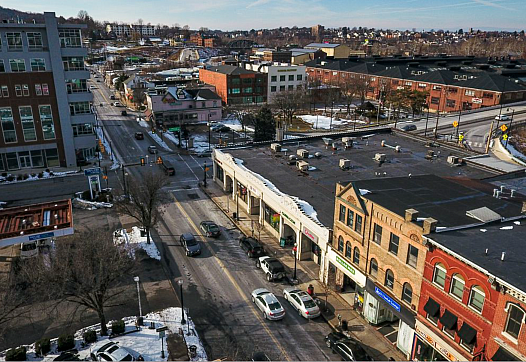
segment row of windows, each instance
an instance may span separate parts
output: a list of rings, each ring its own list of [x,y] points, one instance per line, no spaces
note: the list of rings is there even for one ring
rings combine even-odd
[[[294,85],[288,85],[287,88],[287,90],[290,91],[294,90]],[[271,92],[276,92],[277,90],[277,86],[271,86]],[[279,87],[279,91],[285,91],[286,89],[286,87],[283,85]]]
[[[261,93],[263,92],[263,88],[261,87],[255,87],[255,92],[253,87],[245,87],[243,88],[233,88],[229,89],[229,94],[240,94],[241,92],[246,94],[253,93]]]
[[[10,72],[26,72],[26,63],[24,59],[9,59]],[[30,71],[33,72],[46,71],[45,59],[41,58],[31,58],[30,61]],[[0,73],[6,72],[5,63],[4,65],[4,60],[0,59]]]
[[[72,115],[85,114],[90,114],[91,112],[91,106],[89,102],[85,101],[83,102],[75,102],[69,103],[70,109],[70,114]]]
[[[339,221],[343,223],[351,229],[358,233],[362,233],[362,226],[363,218],[360,214],[356,214],[350,208],[348,209],[342,204],[340,204],[339,217]]]
[[[457,334],[457,324],[455,321],[455,324],[449,328],[445,326],[442,326],[442,331],[445,335],[454,340]],[[473,350],[475,345],[475,341],[468,343],[461,338],[459,338],[459,344],[470,353],[474,351]],[[438,328],[438,322],[442,320],[439,316],[438,311],[437,314],[433,316],[428,313],[426,318],[434,325]],[[448,313],[447,308],[444,314]]]
[[[262,83],[264,82],[264,78],[262,77],[256,77],[254,78],[231,78],[231,84],[234,85],[240,85],[241,83],[241,81],[244,85],[248,85],[253,84],[255,78],[255,82],[258,83]]]
[[[0,114],[1,126],[5,143],[17,143],[18,141],[13,114],[11,107],[0,108]],[[37,140],[35,125],[32,108],[31,106],[20,106],[18,110],[20,116],[24,141],[29,142]],[[39,105],[38,109],[43,137],[46,140],[55,139],[55,130],[52,113],[50,105]]]
[[[7,47],[8,51],[23,51],[22,33],[18,32],[6,32]],[[30,50],[42,50],[43,46],[42,35],[40,32],[27,32],[26,36],[28,48]],[[0,38],[0,45],[2,44],[1,37]]]
[[[417,267],[419,249],[409,243],[408,245],[407,253],[405,263],[413,268]],[[389,238],[388,251],[398,257],[399,250],[399,246],[400,242],[399,236],[391,232]],[[373,241],[380,245],[382,241],[383,227],[375,223],[373,229]]]
[[[293,75],[288,75],[288,81],[294,81],[296,77],[297,82],[298,81],[302,81],[303,79],[303,75],[299,74],[295,76]],[[286,75],[280,75],[279,80],[281,82],[286,81]],[[277,82],[277,76],[271,76],[271,82]]]
[[[14,85],[14,92],[15,96],[19,97],[26,96],[30,96],[30,92],[29,87],[26,83],[21,85]],[[49,96],[49,88],[48,84],[44,83],[45,84],[35,84],[35,96]],[[0,85],[0,98],[8,98],[10,93],[9,92],[9,87],[6,85]]]
[[[73,130],[73,133],[74,137],[85,135],[91,135],[95,134],[94,127],[92,123],[86,123],[84,124],[76,124],[72,126]]]
[[[59,158],[57,148],[52,149],[11,152],[3,154],[0,154],[0,171],[17,170],[21,168],[51,167],[59,166]]]

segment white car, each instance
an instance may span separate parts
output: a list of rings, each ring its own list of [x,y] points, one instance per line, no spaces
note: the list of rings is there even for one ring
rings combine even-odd
[[[90,356],[93,361],[136,361],[140,359],[141,355],[135,351],[128,348],[119,346],[116,342],[107,342],[94,347],[91,351]]]
[[[507,121],[511,118],[508,115],[502,114],[500,115],[495,116],[495,120],[502,121]]]
[[[119,102],[115,102],[111,104],[114,106],[117,107],[122,107],[121,103]]]
[[[260,288],[252,291],[252,301],[263,313],[263,318],[271,320],[278,320],[283,319],[285,315],[285,311],[283,307],[274,294],[273,294],[264,288]]]
[[[299,315],[305,318],[310,319],[319,317],[321,314],[320,308],[318,306],[311,296],[307,292],[299,290],[295,287],[290,287],[288,288],[284,288],[283,292],[285,300],[287,300],[292,306],[292,307],[298,311]]]

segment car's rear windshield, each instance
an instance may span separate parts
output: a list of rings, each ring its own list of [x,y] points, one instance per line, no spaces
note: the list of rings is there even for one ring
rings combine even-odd
[[[214,225],[209,225],[209,230],[213,232],[218,231],[219,231],[219,230],[218,226]]]
[[[312,308],[316,307],[316,303],[312,300],[308,300],[304,301],[304,304],[306,308]]]
[[[279,302],[273,302],[275,303],[270,303],[269,305],[269,309],[272,311],[276,310],[281,309],[281,306]]]
[[[129,354],[127,354],[123,359],[122,357],[121,361],[133,361],[133,357]]]

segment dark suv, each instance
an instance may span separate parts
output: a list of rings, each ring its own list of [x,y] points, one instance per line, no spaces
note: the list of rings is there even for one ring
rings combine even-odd
[[[200,244],[191,233],[185,233],[181,235],[180,240],[184,248],[185,248],[186,254],[188,256],[200,255],[201,253],[201,248]]]
[[[250,258],[259,257],[264,255],[264,250],[257,240],[251,237],[246,237],[244,236],[240,238],[239,243],[242,249],[246,252],[248,257]]]

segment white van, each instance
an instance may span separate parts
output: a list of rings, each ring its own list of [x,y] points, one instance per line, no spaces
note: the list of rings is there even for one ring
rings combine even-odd
[[[23,259],[33,258],[42,253],[48,253],[51,248],[53,247],[54,243],[54,238],[48,238],[44,239],[33,241],[21,244],[20,257]]]

